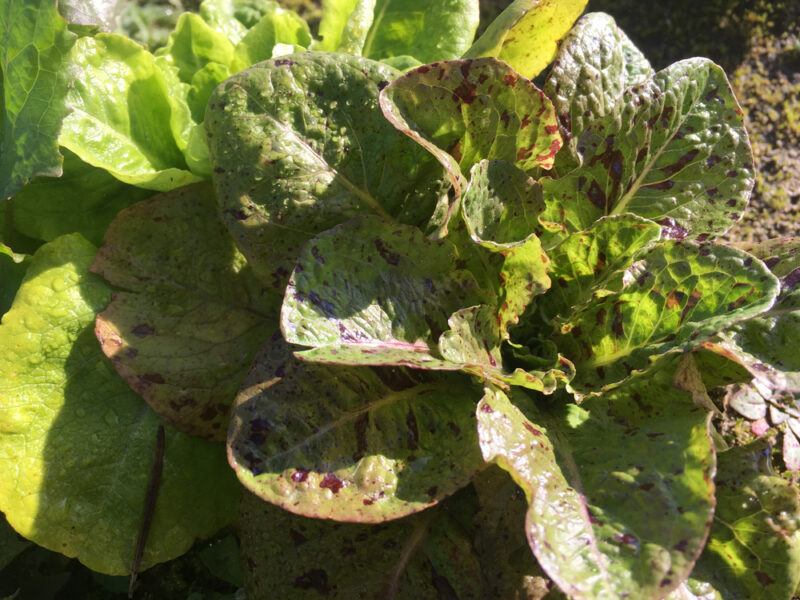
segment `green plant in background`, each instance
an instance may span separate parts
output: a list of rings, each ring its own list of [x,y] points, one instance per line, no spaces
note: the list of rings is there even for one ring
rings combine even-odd
[[[242,546],[248,597],[540,598],[559,590],[573,598],[791,598],[800,583],[800,495],[795,484],[775,470],[765,441],[737,444],[717,431],[719,410],[728,406],[782,433],[778,467],[798,471],[797,436],[798,243],[790,239],[742,249],[715,242],[741,217],[753,186],[753,161],[741,110],[720,67],[705,59],[685,59],[657,73],[608,15],[583,12],[586,1],[516,0],[476,39],[478,1],[335,0],[324,2],[318,40],[300,16],[271,2],[205,0],[196,13],[182,13],[164,45],[153,53],[120,34],[102,32],[103,20],[75,23],[66,3],[2,0],[3,143],[0,177],[5,203],[2,222],[0,360],[0,506],[12,527],[32,541],[113,576],[131,573],[159,426],[166,425],[163,471],[141,568],[177,558],[199,539],[236,523]]]

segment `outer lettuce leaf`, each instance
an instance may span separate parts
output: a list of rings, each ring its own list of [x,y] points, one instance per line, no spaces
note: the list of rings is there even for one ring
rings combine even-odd
[[[577,374],[571,385],[577,394],[596,393],[604,387],[621,381],[636,371],[645,370],[663,354],[694,348],[727,327],[761,314],[772,306],[779,291],[778,282],[762,262],[739,250],[715,245],[694,246],[689,244],[668,241],[658,245],[630,267],[595,286],[593,301],[577,307],[558,324],[553,340],[561,352],[576,364]]]
[[[500,391],[489,389],[478,407],[479,435],[484,458],[508,470],[527,497],[529,505],[525,528],[531,548],[546,573],[572,598],[663,597],[688,577],[708,535],[714,504],[714,454],[706,414],[693,405],[691,393],[673,387],[671,379],[675,363],[669,368],[638,379],[606,396],[592,400],[585,409],[571,404],[553,414],[542,411],[533,422]],[[532,403],[521,394],[514,395],[514,402],[532,413]]]
[[[110,32],[117,28],[117,21],[124,8],[124,0],[59,0],[58,5],[61,12],[74,30],[77,25],[86,26],[92,31],[98,30]]]
[[[376,214],[405,223],[421,225],[428,221],[440,197],[443,177],[439,166],[424,150],[392,129],[378,109],[378,91],[398,74],[393,68],[365,59],[351,56],[308,52],[262,63],[229,79],[212,95],[206,122],[218,201],[225,222],[245,256],[262,277],[281,291],[304,244],[318,233],[362,214]]]
[[[688,59],[671,65],[646,82],[627,90],[618,109],[572,133],[577,139],[577,154],[583,157],[583,167],[560,179],[543,181],[547,208],[544,220],[557,224],[556,229],[567,233],[587,228],[602,215],[617,215],[629,212],[657,221],[668,229],[664,232],[677,239],[696,238],[701,240],[724,233],[740,218],[753,187],[753,159],[741,111],[722,68],[705,59]]]
[[[0,4],[0,89],[4,103],[0,118],[1,145],[0,150],[0,200],[12,196],[35,176],[61,176],[62,157],[58,149],[57,136],[67,109],[64,99],[68,89],[67,56],[76,38],[58,12],[56,0],[3,0]]]
[[[60,178],[43,177],[34,179],[11,200],[11,210],[15,226],[22,233],[33,238],[49,241],[69,233],[79,233],[93,243],[99,244],[108,225],[120,210],[150,195],[151,191],[124,184],[104,170],[90,166],[68,150],[62,149],[64,154],[64,173]]]
[[[537,76],[552,60],[556,53],[559,40],[567,33],[586,6],[588,0],[515,0],[502,12],[465,54],[464,58],[489,57],[496,57],[508,63],[516,71],[531,79]]]
[[[411,56],[423,63],[459,58],[473,41],[479,20],[479,9],[477,0],[452,0],[432,3],[424,0],[327,0],[323,4],[323,14],[319,29],[322,40],[316,48],[322,50],[348,52],[379,60],[402,56]]]
[[[260,497],[297,514],[340,521],[379,523],[426,509],[466,485],[483,464],[476,441],[473,400],[480,396],[480,389],[458,376],[434,379],[403,370],[335,367],[302,363],[292,357],[290,348],[274,340],[260,354],[238,397],[229,435],[229,459],[242,483]]]
[[[379,525],[337,524],[295,516],[247,495],[242,503],[241,524],[242,553],[245,559],[245,581],[248,597],[299,600],[324,597],[333,600],[392,598],[400,600],[435,600],[441,598],[476,600],[487,598],[480,564],[472,546],[472,527],[463,520],[476,509],[474,501],[469,495],[461,495],[436,508],[400,521]]]
[[[155,58],[146,50],[131,40],[115,34],[99,34],[94,37],[83,37],[77,41],[70,56],[70,74],[75,83],[67,95],[67,104],[71,112],[64,120],[58,142],[89,164],[106,170],[121,181],[149,189],[165,191],[185,185],[200,179],[187,170],[185,159],[174,139],[179,130],[174,121],[172,94],[177,94],[162,70],[157,67]]]
[[[726,598],[744,598],[756,600],[790,599],[800,584],[800,492],[795,482],[791,483],[772,473],[768,465],[770,449],[765,441],[755,443],[723,452],[718,457],[719,466],[717,476],[717,508],[708,544],[696,568],[695,576],[713,585]]]
[[[65,236],[43,246],[33,258],[13,306],[0,325],[0,343],[5,350],[0,357],[0,459],[5,476],[0,489],[0,508],[17,531],[40,545],[78,559],[95,571],[111,574],[129,574],[141,520],[159,419],[117,376],[103,358],[92,331],[95,315],[111,299],[108,287],[88,272],[95,249],[78,235]],[[143,559],[142,568],[180,556],[200,537],[208,536],[232,521],[239,489],[226,466],[222,448],[167,429],[163,473],[153,521]]]
[[[526,171],[542,168],[549,169],[562,143],[553,105],[532,82],[520,76],[505,63],[491,58],[445,62],[418,67],[393,81],[381,94],[381,107],[387,119],[398,129],[432,153],[446,169],[456,189],[456,197],[460,197],[464,186],[462,173],[467,174],[474,164],[482,160],[504,160]]]
[[[102,348],[122,378],[149,403],[153,410],[182,431],[212,439],[225,440],[231,404],[257,351],[274,331],[279,296],[264,290],[218,218],[210,184],[200,184],[149,199],[121,212],[111,225],[91,269],[118,289],[108,307],[98,315],[95,331]]]
[[[275,6],[275,2],[268,0],[202,0],[199,9],[199,13],[206,22],[229,39],[231,43],[236,44],[246,35],[247,31],[251,28],[270,10]]]
[[[568,150],[557,156],[557,170],[564,174],[579,164],[581,157],[577,151],[579,136],[573,137],[572,132],[580,133],[585,131],[590,124],[606,116],[617,114],[621,108],[624,91],[653,77],[654,72],[648,61],[616,24],[613,18],[603,13],[590,13],[581,18],[562,42],[557,56],[544,87],[545,92],[555,105]]]

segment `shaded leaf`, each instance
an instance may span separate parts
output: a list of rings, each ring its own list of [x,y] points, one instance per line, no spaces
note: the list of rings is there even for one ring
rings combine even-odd
[[[471,532],[460,523],[462,515],[475,509],[469,497],[457,497],[438,507],[396,522],[378,525],[340,524],[298,517],[263,502],[248,494],[242,503],[241,520],[242,549],[246,565],[245,580],[248,597],[306,600],[320,598],[339,600],[371,600],[378,598],[405,600],[437,600],[441,598],[486,599],[479,564],[471,547]]]
[[[4,570],[18,555],[28,548],[32,544],[20,536],[9,526],[4,517],[0,517],[0,571]]]
[[[0,319],[11,306],[14,298],[26,272],[28,260],[25,256],[14,253],[9,247],[0,242]]]
[[[217,217],[211,185],[200,184],[151,198],[121,212],[110,227],[91,269],[118,289],[108,307],[97,316],[96,333],[102,349],[120,374],[158,413],[182,431],[214,439],[225,439],[230,407],[256,353],[273,332],[279,298],[263,288]]]
[[[616,215],[629,212],[657,221],[665,227],[665,234],[676,239],[693,238],[703,239],[723,234],[740,218],[753,187],[753,159],[741,112],[722,68],[705,59],[688,59],[671,65],[646,82],[626,90],[618,110],[589,124],[581,132],[573,128],[572,135],[577,138],[577,154],[583,156],[583,167],[558,180],[544,180],[543,185],[547,208],[544,219],[561,225],[565,232],[583,230],[603,215]]]
[[[2,135],[2,147],[0,151],[0,200],[12,196],[34,177],[45,176],[58,177],[62,171],[62,157],[58,149],[57,136],[67,109],[64,98],[67,92],[68,82],[66,67],[68,54],[76,38],[58,12],[56,0],[4,0],[0,14],[0,67],[2,74],[0,84],[3,100],[3,110],[0,114],[0,131]]]
[[[581,18],[561,43],[558,54],[544,86],[545,93],[554,103],[568,148],[557,156],[557,168],[562,174],[581,164],[577,148],[580,135],[594,122],[604,117],[617,114],[621,110],[623,91],[652,77],[654,72],[646,59],[614,21],[612,17],[603,13],[590,13]]]
[[[521,76],[506,64],[492,58],[450,61],[417,67],[393,81],[381,94],[381,106],[386,117],[395,127],[431,152],[445,167],[456,188],[456,196],[460,196],[464,186],[462,173],[466,173],[481,160],[503,160],[525,171],[540,168],[549,169],[562,143],[553,106],[543,93],[529,80]]]
[[[25,235],[47,241],[69,233],[79,233],[93,243],[100,243],[104,233],[111,221],[120,210],[152,194],[153,192],[125,184],[103,170],[89,165],[68,150],[62,148],[64,156],[63,174],[60,178],[44,177],[36,178],[12,198],[11,207],[15,226]]]
[[[719,590],[724,598],[746,598],[755,600],[790,599],[800,583],[800,493],[797,486],[771,473],[764,465],[769,459],[769,449],[767,443],[761,441],[720,453],[717,477],[717,505],[714,522],[708,544],[697,566],[696,576]]]
[[[375,523],[394,519],[428,508],[465,485],[483,464],[477,445],[473,404],[481,392],[464,378],[432,379],[398,369],[332,367],[302,363],[293,358],[289,347],[274,339],[259,355],[237,399],[229,439],[229,459],[242,483],[258,496],[297,514],[349,522]]]
[[[532,422],[501,392],[489,389],[478,407],[479,435],[484,458],[508,470],[527,495],[529,506],[525,529],[532,549],[545,572],[572,598],[623,597],[662,597],[688,577],[705,541],[714,507],[713,490],[714,455],[706,413],[693,404],[691,394],[672,386],[673,367],[636,380],[581,407],[571,404],[554,413],[540,412]],[[513,402],[533,414],[533,406],[523,394],[516,393]]]
[[[465,54],[465,58],[486,57],[496,57],[510,64],[514,70],[532,79],[538,75],[552,60],[556,54],[559,40],[567,33],[586,6],[588,0],[515,0],[493,21],[482,35]]]
[[[110,289],[88,271],[96,250],[78,235],[64,236],[42,247],[33,258],[13,306],[0,325],[0,344],[5,349],[0,358],[0,460],[6,478],[0,489],[0,508],[17,531],[43,547],[77,558],[93,570],[111,574],[129,573],[150,473],[154,443],[160,420],[107,365],[92,332],[95,315],[110,300]],[[180,556],[200,537],[209,536],[232,520],[239,490],[225,463],[222,447],[193,439],[167,428],[166,446],[160,490],[142,568]]]
[[[697,246],[669,241],[658,245],[626,269],[618,272],[604,282],[592,302],[579,306],[559,323],[553,340],[561,353],[575,363],[578,374],[571,384],[577,393],[594,393],[604,386],[623,380],[635,371],[645,370],[659,357],[670,352],[695,348],[725,328],[763,313],[772,305],[778,291],[778,281],[762,263],[744,252],[728,247],[711,245]]]
[[[442,176],[439,166],[418,146],[395,131],[384,119],[378,108],[378,91],[398,74],[394,69],[362,58],[309,52],[267,61],[227,80],[212,96],[206,121],[217,196],[224,220],[248,260],[263,277],[281,291],[304,243],[317,234],[361,214],[378,214],[405,223],[422,225],[428,221],[438,200]]]
[[[83,37],[77,41],[71,55],[70,74],[74,83],[67,96],[67,104],[71,111],[65,119],[59,138],[60,144],[75,153],[86,163],[106,170],[120,181],[164,192],[200,179],[187,170],[186,163],[174,137],[172,95],[178,91],[170,88],[166,77],[150,53],[128,38],[114,34],[99,34],[94,37]]]

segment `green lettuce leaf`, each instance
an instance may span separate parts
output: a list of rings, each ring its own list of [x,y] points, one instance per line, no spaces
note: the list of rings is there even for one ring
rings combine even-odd
[[[719,453],[717,479],[717,506],[710,538],[696,569],[695,576],[711,584],[722,593],[723,598],[744,598],[756,600],[790,599],[800,584],[800,492],[795,483],[791,483],[772,473],[768,463],[770,450],[766,441],[759,441],[752,444]]]
[[[714,454],[705,412],[696,408],[691,394],[672,385],[675,360],[669,368],[660,370],[579,407],[571,404],[552,412],[535,413],[531,402],[521,393],[513,394],[514,402],[536,418],[532,421],[499,390],[488,390],[477,408],[479,435],[484,458],[507,470],[524,491],[529,503],[525,529],[531,547],[543,569],[570,598],[663,597],[688,577],[707,537],[714,506]]]
[[[0,113],[0,131],[3,135],[0,150],[0,199],[4,199],[14,194],[36,176],[61,176],[62,157],[59,152],[57,138],[63,119],[67,112],[65,97],[68,88],[67,57],[76,38],[58,12],[56,0],[3,0],[0,4],[0,91],[2,91],[3,107]]]
[[[124,184],[104,170],[88,165],[70,151],[62,148],[64,159],[63,175],[59,178],[37,177],[11,199],[11,210],[16,228],[22,233],[33,238],[48,241],[69,233],[79,233],[93,243],[99,244],[107,227],[120,210],[151,195],[151,191]]]
[[[226,36],[235,46],[255,24],[270,10],[274,7],[275,3],[269,0],[204,0],[200,3],[199,14],[204,20],[215,29]]]
[[[423,63],[459,58],[472,44],[479,21],[479,9],[477,0],[452,0],[445,3],[422,0],[325,0],[320,28],[321,41],[316,48],[320,50],[347,52],[378,60],[402,56],[411,56]]]
[[[410,600],[449,598],[476,600],[487,598],[480,564],[472,546],[472,528],[463,518],[475,511],[475,501],[468,495],[460,495],[441,506],[399,521],[380,525],[340,524],[294,516],[247,494],[242,504],[241,523],[242,552],[245,564],[245,585],[249,597],[300,600],[323,597],[332,600],[391,598]]]
[[[696,238],[701,240],[723,234],[741,217],[753,187],[753,158],[741,111],[723,70],[707,59],[688,59],[671,65],[647,81],[625,91],[618,109],[578,130],[573,127],[572,134],[577,140],[576,151],[583,161],[583,167],[558,180],[548,179],[543,182],[547,210],[542,219],[555,224],[555,229],[568,233],[586,228],[603,215],[617,215],[630,212],[658,222],[665,227],[664,234],[677,239]]]
[[[158,191],[166,191],[200,180],[188,170],[184,157],[175,140],[180,129],[173,121],[174,106],[171,95],[180,93],[170,86],[167,78],[150,53],[128,38],[113,34],[99,34],[94,37],[83,37],[77,41],[70,56],[70,73],[75,85],[67,93],[67,105],[71,112],[65,119],[58,139],[60,144],[73,152],[88,164],[104,169],[123,182]]]
[[[225,440],[230,407],[257,351],[274,331],[279,297],[261,285],[219,220],[210,184],[197,184],[143,201],[121,212],[109,228],[92,268],[118,290],[107,308],[97,316],[96,333],[103,351],[124,380],[149,403],[153,410],[181,431],[213,439]]]
[[[597,284],[592,291],[593,301],[577,306],[555,324],[553,340],[561,353],[575,363],[577,374],[571,385],[577,394],[595,393],[605,386],[621,381],[636,371],[646,370],[657,359],[667,353],[694,348],[727,327],[761,314],[772,306],[779,291],[778,281],[761,262],[741,250],[711,244],[700,246],[670,241],[658,245],[626,269]]]
[[[580,156],[577,149],[579,138],[572,136],[572,132],[584,132],[590,124],[608,115],[619,113],[624,91],[651,78],[654,72],[648,61],[616,24],[613,18],[603,13],[590,13],[581,18],[561,43],[558,54],[544,86],[544,92],[554,102],[568,150],[557,155],[557,171],[563,174],[580,164]]]
[[[237,399],[229,437],[229,459],[242,483],[258,496],[296,514],[350,522],[380,523],[426,509],[464,486],[483,465],[477,443],[473,400],[480,396],[480,388],[457,376],[433,379],[424,374],[395,369],[333,367],[303,363],[293,359],[290,348],[274,340],[261,352]]]
[[[304,244],[317,234],[358,215],[375,214],[404,223],[422,225],[428,222],[440,198],[443,176],[437,163],[421,148],[394,130],[378,109],[378,91],[398,74],[394,69],[366,59],[345,55],[308,52],[265,62],[230,78],[212,95],[206,120],[216,191],[223,219],[246,257],[263,278],[281,291]]]
[[[496,57],[508,63],[516,71],[531,79],[537,76],[552,60],[556,53],[559,40],[567,33],[586,7],[588,0],[514,0],[489,26],[481,36],[464,55],[465,58]]]
[[[270,3],[271,5],[260,20],[252,27],[236,46],[231,66],[234,73],[261,61],[273,58],[273,51],[277,44],[285,44],[307,48],[311,45],[312,39],[309,28],[305,21],[292,11],[285,9],[274,3]]]
[[[460,197],[464,187],[463,177],[480,160],[503,160],[525,171],[550,168],[562,142],[554,109],[549,99],[531,82],[518,74],[506,64],[495,59],[482,59],[451,61],[421,66],[396,79],[381,94],[381,106],[386,117],[396,128],[431,152],[445,167],[456,189],[456,197]]]
[[[5,477],[0,489],[0,508],[16,531],[42,546],[79,560],[95,571],[111,574],[129,574],[144,506],[159,419],[126,385],[106,362],[92,333],[95,316],[110,300],[111,290],[88,270],[96,250],[78,235],[69,235],[44,245],[34,256],[14,304],[0,326],[0,344],[5,349],[0,358],[0,460]],[[178,557],[200,537],[208,536],[232,521],[239,491],[220,446],[194,439],[167,427],[162,483],[141,568]]]

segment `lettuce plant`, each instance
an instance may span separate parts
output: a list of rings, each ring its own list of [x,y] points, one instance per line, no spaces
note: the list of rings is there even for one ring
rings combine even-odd
[[[18,533],[106,574],[129,574],[152,479],[156,433],[165,425],[162,473],[141,568],[180,556],[195,539],[237,523],[251,597],[541,598],[559,591],[573,598],[790,598],[800,586],[800,495],[794,482],[772,467],[771,439],[782,435],[777,467],[800,471],[797,336],[798,241],[789,238],[746,247],[720,241],[745,210],[755,178],[742,111],[721,68],[704,58],[686,59],[657,72],[608,15],[583,12],[585,0],[515,0],[476,41],[477,1],[343,0],[326,2],[317,40],[299,16],[271,2],[205,0],[198,14],[183,14],[165,47],[153,54],[125,37],[66,21],[54,2],[2,1],[4,109],[0,178],[5,197],[0,292],[0,341],[0,460],[8,474],[0,488],[0,508]],[[726,433],[733,410],[773,436],[741,441]]]

